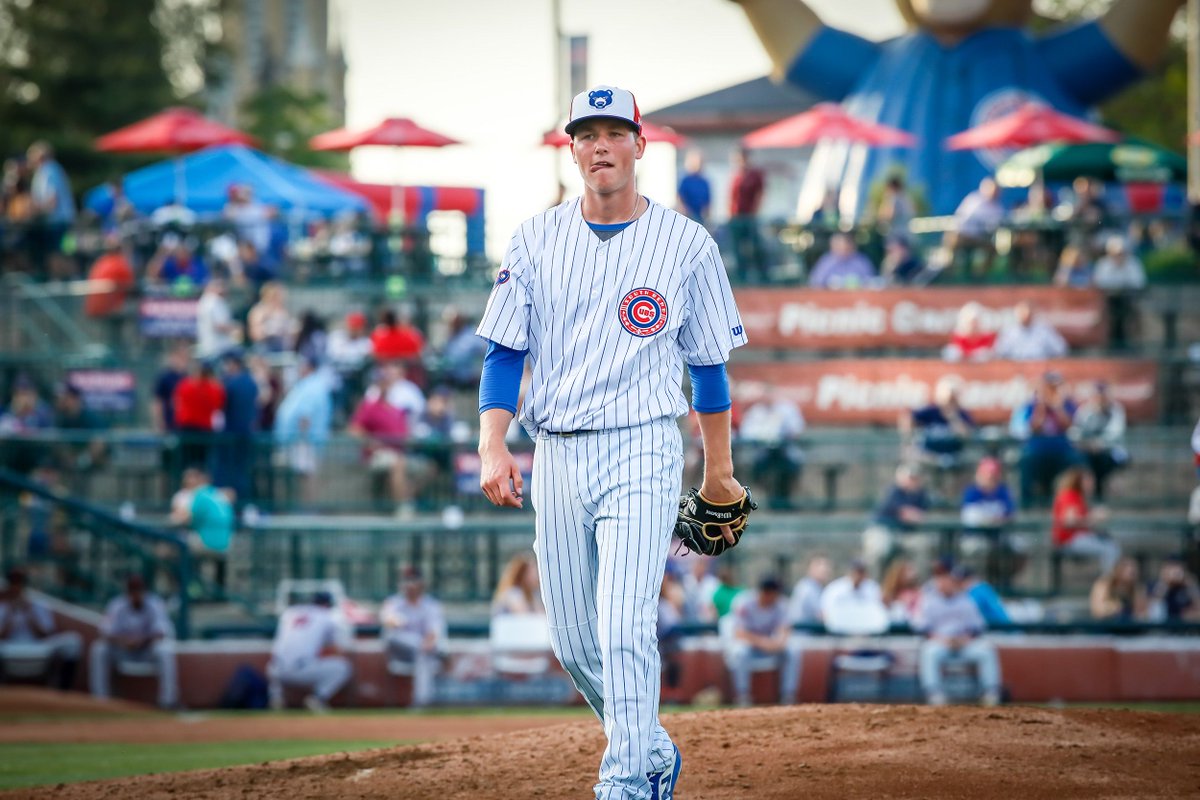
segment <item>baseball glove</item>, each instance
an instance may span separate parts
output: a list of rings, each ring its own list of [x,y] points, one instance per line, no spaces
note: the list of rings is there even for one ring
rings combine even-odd
[[[706,556],[718,556],[738,543],[746,528],[750,513],[757,508],[748,487],[743,486],[744,494],[739,500],[731,503],[714,503],[708,500],[695,488],[682,496],[674,533],[688,550]],[[721,525],[728,525],[734,536],[734,544],[729,544],[720,531]]]

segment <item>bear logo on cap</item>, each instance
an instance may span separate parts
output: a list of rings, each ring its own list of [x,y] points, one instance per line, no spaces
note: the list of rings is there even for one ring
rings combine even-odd
[[[603,90],[594,90],[589,93],[589,104],[596,109],[603,109],[612,103],[613,97],[613,91],[605,89]]]

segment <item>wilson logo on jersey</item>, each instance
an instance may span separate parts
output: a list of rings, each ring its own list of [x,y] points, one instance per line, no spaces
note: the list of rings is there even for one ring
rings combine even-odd
[[[506,269],[501,269],[498,273],[496,281],[496,285],[500,285],[505,283],[509,280],[510,276],[510,271]]]
[[[668,316],[667,303],[661,294],[649,288],[639,288],[631,291],[621,300],[618,310],[619,319],[623,327],[630,333],[639,337],[646,337],[658,333],[666,326]]]

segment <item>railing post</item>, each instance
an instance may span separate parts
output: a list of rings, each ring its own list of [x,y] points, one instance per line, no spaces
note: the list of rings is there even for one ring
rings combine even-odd
[[[191,554],[186,541],[181,541],[178,546],[179,554],[179,574],[178,579],[180,587],[178,614],[178,621],[176,627],[176,634],[179,639],[190,639],[190,590],[192,578],[192,571]]]

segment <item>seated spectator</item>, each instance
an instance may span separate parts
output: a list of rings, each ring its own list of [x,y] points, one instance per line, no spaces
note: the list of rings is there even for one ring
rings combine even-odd
[[[294,342],[294,349],[297,355],[312,362],[318,366],[326,362],[328,355],[328,335],[324,319],[311,309],[305,309],[300,314],[297,331]]]
[[[274,209],[255,200],[251,186],[240,184],[229,185],[227,192],[227,200],[223,213],[224,217],[233,224],[238,241],[248,241],[260,253],[270,252],[272,235],[271,226]]]
[[[284,396],[275,412],[273,433],[276,442],[285,449],[287,465],[302,478],[302,497],[310,503],[315,493],[315,482],[323,452],[330,436],[332,415],[331,382],[329,376],[310,359],[301,359],[298,369],[297,380]]]
[[[751,702],[750,686],[752,662],[764,659],[773,659],[780,670],[780,704],[792,704],[796,702],[800,677],[801,651],[792,639],[788,615],[788,601],[777,578],[768,576],[761,580],[756,591],[743,593],[734,603],[732,610],[732,642],[726,655],[727,666],[731,673],[736,701],[740,706],[749,706]]]
[[[976,302],[968,302],[960,309],[950,341],[942,352],[944,360],[955,362],[965,361],[970,362],[981,362],[993,358],[997,333],[982,330],[979,322],[984,308]]]
[[[1093,386],[1093,393],[1079,408],[1075,415],[1069,432],[1077,449],[1081,453],[1093,475],[1096,500],[1104,502],[1107,481],[1112,473],[1127,466],[1130,458],[1124,444],[1126,422],[1124,408],[1112,395],[1108,383],[1104,381],[1097,381]]]
[[[905,241],[913,218],[917,215],[916,204],[906,188],[903,174],[894,173],[886,177],[878,205],[874,213],[874,223],[879,232],[891,238]]]
[[[1102,506],[1090,511],[1086,495],[1090,478],[1082,467],[1074,466],[1066,470],[1058,480],[1058,487],[1052,510],[1052,540],[1055,547],[1064,552],[1096,557],[1100,563],[1102,573],[1110,573],[1120,557],[1120,546],[1101,529],[1109,517]]]
[[[370,237],[364,232],[368,224],[356,211],[345,211],[337,214],[334,218],[328,241],[328,250],[331,257],[331,271],[336,275],[345,273],[361,274],[367,269],[371,246]]]
[[[134,573],[127,578],[124,593],[109,602],[99,629],[99,638],[92,643],[89,654],[89,680],[91,693],[98,699],[110,698],[111,671],[124,662],[149,662],[156,668],[158,680],[158,705],[167,710],[178,706],[178,689],[173,627],[161,598],[148,591],[141,576]]]
[[[1030,401],[1014,411],[1011,431],[1016,438],[1024,439],[1020,460],[1021,503],[1023,508],[1031,508],[1039,496],[1046,497],[1053,482],[1065,469],[1080,462],[1080,457],[1067,435],[1076,414],[1076,405],[1059,373],[1050,370],[1044,374]]]
[[[713,590],[711,601],[717,620],[728,614],[737,597],[742,593],[743,589],[737,582],[733,567],[728,564],[719,564],[716,570],[717,585]]]
[[[381,608],[380,619],[383,626],[383,637],[389,660],[406,664],[411,669],[413,677],[412,705],[419,708],[428,706],[434,698],[434,681],[441,665],[447,637],[447,628],[441,604],[426,592],[423,577],[417,569],[410,567],[403,572],[400,580],[399,593],[387,598]]]
[[[444,314],[447,327],[447,341],[442,351],[440,361],[443,380],[460,389],[470,389],[478,386],[481,373],[483,358],[487,350],[487,341],[474,334],[474,326],[468,318],[454,306],[448,306]]]
[[[1030,302],[1022,301],[1015,306],[1013,318],[1002,327],[997,336],[994,348],[995,357],[1001,359],[1030,361],[1060,358],[1067,355],[1068,349],[1065,340],[1051,325],[1040,318]]]
[[[964,565],[958,567],[965,593],[972,599],[988,626],[1012,624],[1012,620],[999,595],[993,586],[981,578],[972,567]]]
[[[1133,294],[1145,288],[1147,280],[1142,262],[1129,251],[1124,237],[1115,234],[1107,239],[1105,255],[1097,260],[1093,281],[1095,286],[1107,293],[1106,302],[1109,320],[1109,340],[1112,347],[1123,348],[1129,344],[1130,328],[1137,320],[1137,308]]]
[[[57,631],[52,613],[45,605],[27,592],[28,575],[23,568],[11,567],[6,574],[6,584],[0,595],[0,676],[5,674],[6,660],[28,657],[30,646],[37,645],[44,649],[46,660],[46,671],[43,676],[47,685],[66,691],[72,688],[83,645],[82,637],[75,631]]]
[[[885,573],[881,585],[881,600],[888,610],[890,618],[896,622],[910,622],[914,619],[920,599],[921,586],[916,568],[911,559],[899,557],[892,560]]]
[[[1072,288],[1087,288],[1093,285],[1093,268],[1087,257],[1086,252],[1081,246],[1067,245],[1060,255],[1058,265],[1053,281],[1056,286]]]
[[[181,487],[172,498],[169,520],[175,526],[187,529],[187,543],[192,555],[201,561],[211,561],[215,566],[215,583],[224,588],[226,563],[236,523],[233,505],[233,491],[214,487],[207,471],[198,467],[190,467],[184,470]]]
[[[913,627],[926,636],[921,646],[919,672],[921,685],[929,705],[945,705],[947,701],[943,672],[948,661],[955,660],[974,664],[982,691],[981,700],[985,706],[996,706],[1001,700],[1000,664],[994,645],[983,637],[986,623],[974,601],[964,590],[962,570],[955,569],[938,573],[923,592],[919,611]]]
[[[287,307],[287,288],[281,283],[272,281],[263,285],[258,302],[250,308],[247,318],[247,332],[250,343],[257,350],[268,353],[280,353],[290,351],[298,328],[297,322]]]
[[[346,431],[354,436],[366,439],[364,453],[372,473],[385,473],[392,501],[397,504],[397,516],[410,519],[415,513],[413,488],[407,476],[406,447],[409,433],[408,414],[388,402],[387,398],[398,373],[398,366],[386,364],[377,368],[374,382],[352,415]]]
[[[1015,505],[1008,487],[1003,478],[1003,464],[995,457],[984,457],[979,463],[976,469],[973,481],[966,489],[962,499],[960,512],[962,524],[967,528],[995,528],[1009,524],[1015,516]]]
[[[962,406],[959,399],[960,380],[955,376],[944,376],[936,384],[932,403],[901,414],[898,420],[898,428],[903,438],[909,442],[910,451],[914,459],[941,469],[951,468],[959,464],[967,440],[974,435],[976,426],[972,417]]]
[[[333,599],[329,592],[319,591],[314,594],[310,602],[301,602],[290,605],[279,618],[268,664],[269,700],[272,709],[279,710],[285,707],[284,687],[289,686],[301,687],[309,692],[304,699],[304,705],[314,713],[328,713],[330,701],[349,680],[352,673],[351,661],[344,654],[349,645],[349,637],[332,610]]]
[[[996,254],[993,236],[1005,217],[1005,210],[999,199],[999,189],[993,178],[987,177],[981,181],[978,188],[967,195],[961,202],[954,214],[955,221],[954,230],[947,232],[945,243],[952,253],[952,260],[961,265],[959,269],[965,274],[983,274],[990,270]],[[984,261],[981,273],[974,269],[976,254],[982,252]]]
[[[450,491],[454,473],[454,455],[456,448],[469,442],[472,435],[470,426],[457,418],[454,412],[453,398],[448,388],[438,387],[430,394],[422,411],[413,418],[409,439],[412,445],[407,464],[408,475],[418,491],[445,492]]]
[[[1148,597],[1153,618],[1165,620],[1169,622],[1191,622],[1200,621],[1200,587],[1195,576],[1189,573],[1182,558],[1175,556],[1163,560],[1158,577],[1151,586]]]
[[[1146,589],[1140,577],[1137,563],[1133,558],[1125,557],[1120,559],[1094,582],[1089,597],[1090,616],[1095,620],[1115,622],[1132,622],[1146,620],[1148,610],[1148,598]]]
[[[888,612],[882,600],[881,586],[869,577],[867,565],[864,561],[856,559],[850,562],[846,574],[830,582],[822,592],[820,604],[822,620],[829,631],[840,633],[859,628],[862,624],[874,628],[877,620],[882,621],[884,630],[888,619]]]
[[[805,420],[799,406],[778,393],[769,393],[752,404],[744,413],[738,431],[738,441],[746,446],[746,457],[751,465],[751,474],[756,484],[767,489],[768,505],[772,508],[789,508],[792,504],[792,494],[803,469],[804,455],[797,443],[806,426]]]
[[[684,613],[686,621],[696,623],[710,623],[718,619],[713,599],[720,582],[711,570],[714,559],[691,555],[686,560],[686,569],[680,577],[680,582],[684,592]]]
[[[510,558],[503,571],[494,593],[491,605],[491,613],[493,617],[505,614],[545,614],[545,608],[542,600],[536,562],[531,556],[519,554]]]
[[[918,466],[902,463],[896,470],[893,483],[876,509],[872,521],[863,533],[863,555],[868,563],[880,572],[896,553],[899,535],[915,533],[924,521],[931,503]]]
[[[399,361],[413,364],[421,357],[425,344],[424,336],[409,321],[400,319],[393,309],[385,309],[380,315],[380,321],[371,336],[374,356],[377,361]]]
[[[329,332],[326,348],[327,355],[334,368],[345,377],[361,370],[368,364],[373,352],[373,345],[371,339],[366,333],[366,317],[361,311],[352,311],[346,315],[343,325],[335,328]]]
[[[656,631],[663,683],[667,689],[674,689],[678,687],[682,671],[682,665],[680,658],[683,636],[682,627],[685,611],[685,594],[680,580],[681,576],[678,568],[668,561],[660,589],[657,607]]]
[[[134,287],[136,279],[133,269],[123,249],[120,237],[113,233],[104,237],[104,252],[93,263],[87,274],[87,280],[93,284],[84,301],[84,312],[88,317],[95,318],[113,317],[123,309],[130,289]]]
[[[19,376],[14,383],[10,402],[6,410],[0,414],[0,435],[14,439],[0,444],[0,451],[3,455],[6,466],[15,471],[23,474],[28,473],[45,459],[45,445],[24,437],[34,437],[38,432],[52,429],[54,424],[53,411],[40,397],[36,386],[26,376]]]
[[[874,267],[864,254],[859,252],[852,237],[844,233],[835,233],[830,240],[830,250],[818,259],[809,278],[810,287],[828,289],[859,289],[875,280],[876,274]]]
[[[386,369],[391,377],[386,399],[394,407],[405,413],[410,421],[416,420],[425,410],[427,401],[421,389],[414,381],[410,379],[408,370],[402,362],[390,362],[380,365],[380,369]],[[378,389],[375,385],[369,387],[364,396],[373,400],[378,396]]]
[[[235,270],[243,282],[248,281],[252,287],[260,290],[266,283],[278,280],[279,276],[278,264],[271,261],[266,254],[258,249],[253,242],[243,239],[237,242],[236,247]]]
[[[883,260],[880,265],[880,276],[886,286],[908,286],[918,284],[924,272],[924,266],[919,257],[913,250],[912,245],[906,236],[891,235],[886,240]]]
[[[61,465],[77,474],[91,473],[104,467],[108,463],[109,449],[102,432],[108,427],[102,418],[86,406],[82,391],[68,383],[62,386],[55,400],[55,410],[54,429],[68,433],[69,439],[59,447],[58,454]]]
[[[175,233],[165,233],[162,238],[158,249],[146,264],[145,278],[148,283],[180,288],[200,288],[208,283],[210,276],[209,270],[200,254],[196,252],[193,244],[190,240]]]
[[[790,597],[788,618],[791,623],[814,624],[822,622],[821,597],[825,588],[833,578],[833,565],[829,558],[824,556],[815,556],[809,562],[806,574],[796,584]]]
[[[1086,176],[1079,176],[1073,182],[1070,198],[1056,213],[1056,217],[1064,220],[1069,227],[1088,240],[1100,231],[1111,226],[1113,219],[1112,211],[1103,197],[1103,185]]]
[[[234,320],[231,309],[225,296],[227,287],[224,279],[214,278],[205,286],[197,306],[197,337],[195,355],[198,359],[211,359],[217,357],[240,344],[242,339],[241,325]]]

